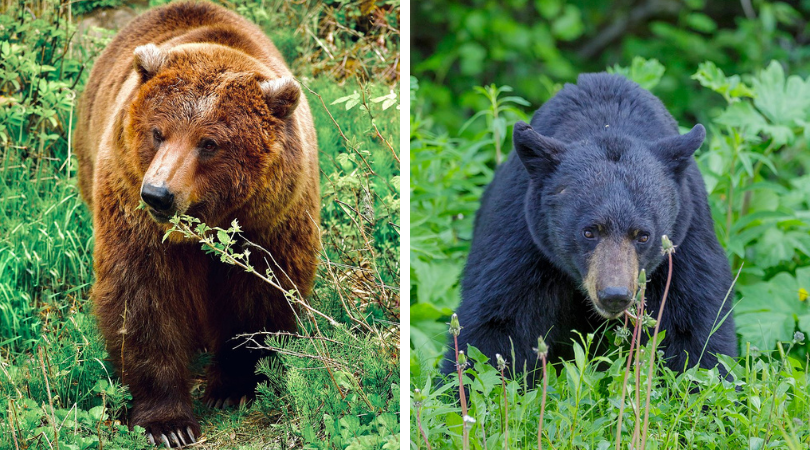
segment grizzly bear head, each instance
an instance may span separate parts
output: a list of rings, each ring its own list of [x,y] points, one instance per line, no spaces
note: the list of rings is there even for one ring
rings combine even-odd
[[[137,74],[138,88],[123,120],[124,157],[135,170],[140,183],[140,196],[147,206],[147,211],[156,222],[164,224],[175,214],[190,214],[215,227],[231,219],[234,213],[261,189],[278,189],[280,197],[294,189],[284,173],[298,173],[289,166],[295,163],[295,148],[294,113],[301,94],[298,83],[290,77],[278,77],[266,65],[238,50],[215,44],[205,43],[180,45],[169,49],[162,49],[151,43],[134,49],[134,68]]]

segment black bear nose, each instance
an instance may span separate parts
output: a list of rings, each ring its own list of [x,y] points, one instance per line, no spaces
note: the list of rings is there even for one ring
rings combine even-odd
[[[168,211],[173,207],[174,196],[165,185],[156,186],[151,184],[145,183],[142,188],[141,193],[141,197],[146,204],[159,211]]]
[[[625,310],[629,305],[631,298],[631,291],[625,287],[619,287],[611,286],[597,292],[598,299],[604,309],[605,308],[609,313],[617,314]]]

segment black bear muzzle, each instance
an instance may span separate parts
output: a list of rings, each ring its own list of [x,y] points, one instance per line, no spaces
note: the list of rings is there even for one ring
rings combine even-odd
[[[630,304],[632,297],[631,291],[626,286],[611,286],[598,291],[597,296],[598,301],[605,310],[612,315],[618,315],[624,311]]]
[[[638,261],[635,247],[629,239],[620,239],[606,238],[599,242],[589,260],[588,271],[583,283],[589,297],[598,313],[604,317],[610,319],[618,317],[630,306],[633,295],[637,291]]]

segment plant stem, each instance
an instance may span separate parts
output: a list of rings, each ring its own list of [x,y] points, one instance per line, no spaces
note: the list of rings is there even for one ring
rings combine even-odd
[[[775,148],[772,141],[767,148],[762,152],[763,159],[759,160],[752,170],[752,174],[746,187],[750,186],[754,183],[759,172],[764,164],[764,158],[768,156]],[[753,191],[751,190],[746,190],[743,199],[742,207],[741,208],[739,218],[741,218],[747,214],[749,209]]]
[[[462,368],[459,362],[458,355],[459,355],[457,335],[454,334],[454,342],[457,372],[459,381],[459,394],[461,403],[462,415],[463,446],[465,450],[469,449],[469,433],[466,420],[467,414],[466,396],[463,381],[462,372]]]
[[[59,443],[58,422],[56,421],[55,412],[53,404],[53,399],[49,383],[49,379],[48,374],[49,370],[46,371],[45,359],[43,355],[43,347],[38,347],[39,358],[43,374],[46,390],[48,396],[48,400],[50,408],[51,415],[50,419],[52,423],[54,434],[54,444],[56,445],[56,449],[59,450]]]
[[[543,384],[541,400],[541,407],[539,420],[538,427],[538,450],[542,450],[542,438],[543,422],[545,406],[546,402],[547,386],[547,380],[546,355],[542,353],[541,358],[542,366]]]
[[[654,362],[657,351],[657,342],[660,325],[671,282],[673,266],[672,252],[668,252],[668,259],[669,263],[667,279],[664,292],[662,298],[653,335],[653,340],[648,371],[644,424],[643,428],[641,448],[645,450],[648,430],[650,401]]]
[[[627,362],[623,380],[622,394],[620,402],[620,408],[617,425],[616,440],[615,450],[620,450],[621,434],[624,407],[627,391],[627,387],[630,371],[630,366],[633,359],[633,355],[637,338],[640,334],[640,326],[641,320],[637,317],[631,340],[630,350],[627,356]],[[645,288],[643,285],[639,288],[642,289],[642,299],[643,297],[643,291]],[[625,320],[627,320],[629,313],[625,312]]]
[[[504,449],[508,450],[508,400],[507,396],[505,379],[504,368],[501,369],[502,383],[502,389],[504,401]]]
[[[634,367],[635,379],[635,384],[634,388],[635,392],[635,422],[633,436],[633,448],[636,449],[639,447],[641,427],[640,396],[640,365],[641,343],[641,334],[643,330],[643,323],[645,311],[645,298],[642,296],[640,303],[638,318],[637,317],[638,336],[636,340],[636,347]]]
[[[496,125],[498,117],[499,107],[497,98],[498,94],[498,91],[493,89],[491,101],[492,103],[492,109],[493,115],[492,124],[493,140],[495,145],[496,151],[496,164],[500,165],[502,159],[501,150],[501,138],[498,133],[498,130]]]
[[[425,443],[428,450],[432,450],[425,432],[424,431],[422,427],[421,420],[421,407],[417,407],[417,422],[418,428],[423,438]]]

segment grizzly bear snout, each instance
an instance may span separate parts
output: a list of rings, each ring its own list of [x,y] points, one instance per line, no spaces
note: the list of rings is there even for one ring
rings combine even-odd
[[[169,191],[165,184],[156,185],[145,183],[141,191],[141,198],[151,207],[159,211],[167,211],[171,210],[174,204],[174,194]]]

